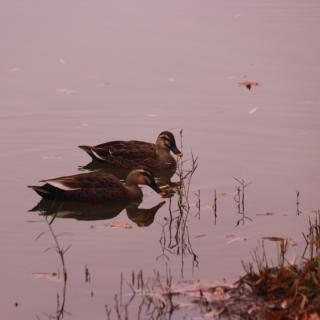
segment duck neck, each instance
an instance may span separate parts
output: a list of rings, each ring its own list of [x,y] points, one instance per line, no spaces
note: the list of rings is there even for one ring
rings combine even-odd
[[[156,145],[156,152],[159,160],[163,167],[167,167],[170,168],[175,166],[176,162],[174,158],[171,154],[169,149],[165,147],[160,145],[161,146]]]
[[[141,189],[138,185],[137,182],[134,177],[130,174],[129,174],[126,180],[126,186],[128,193],[129,199],[132,200],[141,200],[143,196],[142,190]]]
[[[142,197],[143,199],[143,194],[141,189],[138,185],[134,184],[130,184],[126,183],[126,187],[128,192],[129,200],[133,201],[131,200],[141,201]]]

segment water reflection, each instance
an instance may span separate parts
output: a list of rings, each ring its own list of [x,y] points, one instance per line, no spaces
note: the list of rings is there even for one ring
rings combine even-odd
[[[66,247],[68,248],[63,248],[59,242],[58,238],[53,229],[52,225],[56,217],[50,218],[45,216],[45,220],[47,224],[49,232],[53,240],[54,244],[52,248],[56,251],[61,264],[62,270],[62,276],[63,284],[61,294],[57,293],[56,304],[56,311],[49,315],[49,319],[54,319],[58,320],[63,319],[65,314],[70,314],[65,311],[66,299],[67,282],[68,276],[66,264],[65,259],[65,255],[68,250],[71,246]],[[42,235],[46,234],[48,232],[42,232],[37,238],[36,240],[40,239]],[[51,274],[51,276],[46,275],[48,278],[52,277],[56,274]],[[58,278],[60,278],[59,272],[57,272]]]
[[[252,218],[248,217],[245,213],[245,192],[246,188],[253,182],[246,182],[242,177],[241,179],[234,177],[234,180],[238,182],[238,184],[234,187],[236,188],[236,192],[234,196],[234,200],[236,204],[237,212],[240,216],[240,217],[237,221],[235,227],[239,226],[240,224],[244,225],[246,220],[247,221],[253,221]]]
[[[102,170],[106,172],[111,173],[118,177],[119,179],[124,180],[125,180],[130,171],[130,170],[123,168],[119,168],[112,166],[109,165],[103,162],[95,160],[92,160],[92,161],[83,166],[79,166],[79,170],[82,171],[91,171]],[[156,179],[157,184],[161,187],[162,186],[167,186],[165,185],[173,186],[176,184],[170,180],[174,174],[173,170],[167,170],[152,170],[152,172]]]
[[[165,201],[163,201],[150,208],[139,208],[140,202],[132,202],[128,203],[122,202],[114,202],[107,204],[100,203],[96,204],[86,203],[81,203],[70,201],[63,201],[42,199],[38,204],[29,211],[34,212],[38,212],[42,215],[47,216],[51,216],[54,218],[68,218],[85,221],[102,220],[108,220],[116,217],[125,209],[129,219],[139,226],[148,226],[152,224],[155,216],[158,211],[165,203]]]
[[[185,166],[186,161],[179,159],[177,163],[177,175],[179,179],[176,189],[178,195],[177,199],[173,198],[170,198],[169,207],[169,218],[165,218],[165,222],[162,226],[160,241],[161,249],[162,253],[156,259],[164,259],[166,262],[170,260],[169,255],[175,255],[181,257],[181,266],[180,271],[181,277],[184,277],[184,264],[186,256],[192,256],[192,270],[199,266],[199,257],[193,249],[189,232],[189,218],[193,211],[193,208],[190,203],[190,190],[192,178],[196,171],[198,166],[198,158],[191,153],[191,161],[190,168],[186,169]],[[195,214],[200,220],[200,191],[196,192],[197,199],[195,208],[196,210]],[[182,140],[182,131],[181,133],[181,142]]]
[[[160,235],[161,254],[157,258],[157,260],[162,259],[166,261],[170,260],[169,255],[175,255],[180,257],[181,264],[180,269],[180,273],[182,277],[184,276],[185,256],[192,256],[192,271],[199,266],[199,258],[197,254],[193,249],[188,225],[188,219],[191,212],[189,208],[181,206],[181,203],[178,202],[178,209],[173,209],[173,204],[170,198],[169,211],[169,218],[165,218],[165,221],[162,225],[161,236]]]
[[[156,205],[151,208],[147,209],[143,208],[138,208],[138,205],[134,203],[129,204],[126,208],[127,215],[130,220],[140,227],[144,226],[143,227],[151,225],[154,221],[155,216],[158,211],[165,203],[165,201],[162,201]]]

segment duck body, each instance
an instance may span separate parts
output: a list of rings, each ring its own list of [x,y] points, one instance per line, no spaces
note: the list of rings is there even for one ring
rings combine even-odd
[[[42,180],[40,181],[46,183],[41,186],[29,186],[42,197],[46,199],[54,199],[66,201],[100,202],[113,201],[141,201],[143,196],[142,191],[138,185],[141,184],[148,185],[157,192],[161,194],[161,191],[155,182],[152,174],[148,171],[144,169],[135,169],[130,172],[123,184],[118,178],[111,174],[100,170],[92,172],[60,177],[52,179]]]
[[[116,168],[120,168],[128,170],[141,166],[145,166],[149,168],[153,171],[165,170],[169,170],[174,173],[176,169],[176,161],[169,151],[171,151],[178,156],[182,156],[182,152],[177,148],[174,136],[170,131],[162,131],[158,137],[155,144],[147,142],[134,140],[128,141],[112,141],[92,146],[78,146],[88,153],[93,160],[99,161]]]

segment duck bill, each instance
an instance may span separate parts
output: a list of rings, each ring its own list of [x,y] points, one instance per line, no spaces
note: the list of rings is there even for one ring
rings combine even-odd
[[[154,191],[160,194],[161,194],[162,191],[156,183],[155,181],[152,181],[149,185]]]
[[[176,147],[178,146],[173,146],[171,150],[172,150],[172,151],[176,156],[181,157],[183,156],[183,153]]]

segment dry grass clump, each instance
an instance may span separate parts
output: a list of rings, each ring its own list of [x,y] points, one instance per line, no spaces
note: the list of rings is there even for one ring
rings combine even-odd
[[[320,214],[318,213],[314,221],[309,220],[309,232],[304,237],[306,241],[306,248],[303,260],[301,264],[290,263],[286,258],[288,243],[287,239],[277,238],[267,238],[267,240],[278,241],[280,250],[278,266],[270,267],[262,244],[262,250],[254,252],[254,258],[252,263],[244,264],[245,274],[237,283],[238,287],[246,287],[250,289],[251,294],[263,299],[263,304],[257,314],[267,319],[320,319]]]
[[[234,285],[213,285],[195,283],[186,288],[182,286],[173,288],[170,284],[165,290],[159,290],[157,296],[149,293],[149,299],[155,306],[160,296],[163,302],[170,300],[170,315],[173,311],[181,309],[182,305],[191,304],[195,307],[199,307],[204,318],[209,317],[216,319],[265,319],[269,320],[288,319],[301,319],[320,320],[320,211],[314,221],[309,220],[308,234],[303,234],[306,241],[306,248],[301,265],[287,260],[287,252],[289,243],[288,239],[276,237],[267,237],[262,239],[262,246],[253,252],[253,261],[249,263],[243,263],[245,273]],[[279,249],[278,260],[275,266],[270,263],[266,253],[265,246],[266,241],[275,241]]]

